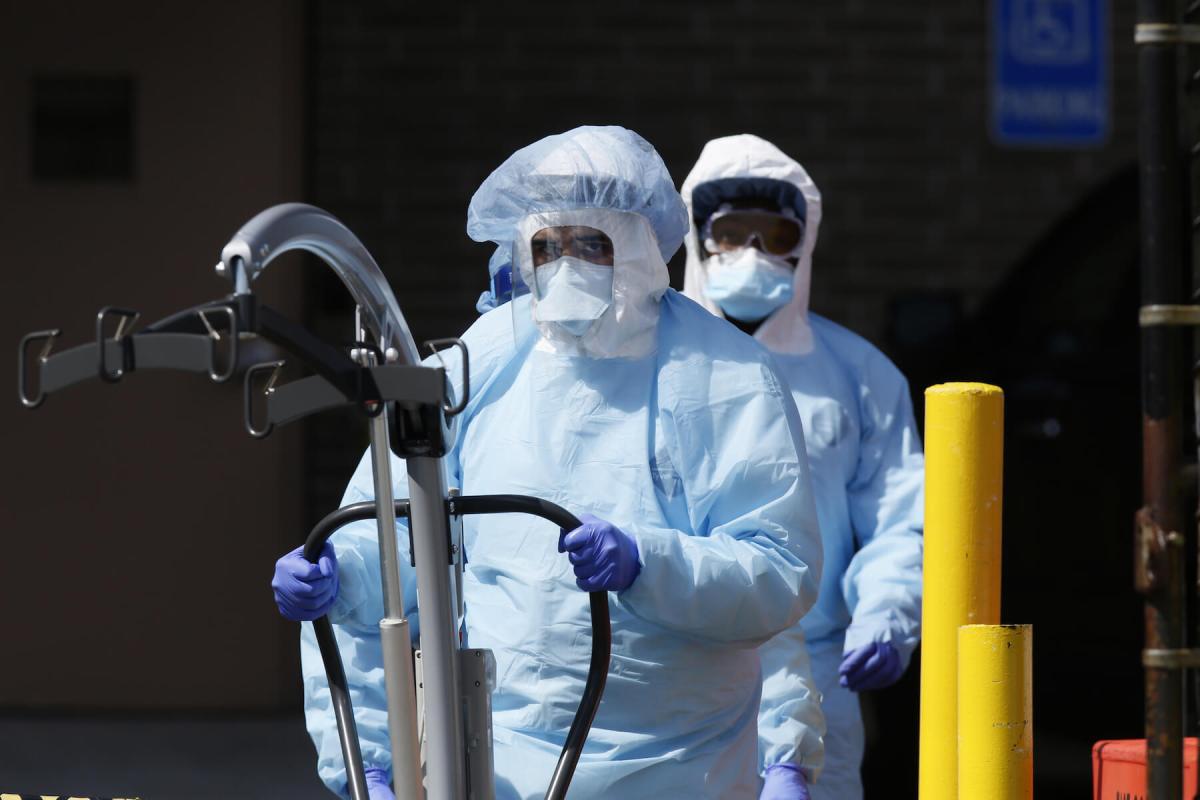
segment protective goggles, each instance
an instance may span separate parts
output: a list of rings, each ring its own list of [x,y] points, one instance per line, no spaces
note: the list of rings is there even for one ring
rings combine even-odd
[[[701,233],[705,248],[712,253],[730,251],[751,246],[756,240],[762,252],[781,257],[791,257],[800,255],[804,234],[804,224],[789,208],[779,212],[757,209],[734,209],[724,206],[708,218]]]

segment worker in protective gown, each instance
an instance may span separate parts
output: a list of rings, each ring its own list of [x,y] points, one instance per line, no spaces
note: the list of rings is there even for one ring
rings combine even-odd
[[[766,735],[763,751],[769,750],[770,764],[763,767],[764,783],[759,800],[808,800],[807,786],[820,775],[823,763],[825,724],[815,683],[804,647],[803,629],[794,625],[788,632],[779,635],[791,638],[790,656],[785,670],[775,668],[765,674],[764,696],[771,698],[772,715],[760,732]],[[489,260],[489,287],[479,296],[476,308],[482,314],[528,292],[528,288],[518,279],[514,285],[512,270],[512,247],[498,246]]]
[[[571,532],[523,515],[464,517],[466,630],[469,646],[493,650],[498,665],[493,711],[497,798],[542,797],[584,688],[591,645],[587,591],[609,591],[614,644],[605,692],[572,783],[572,797],[754,798],[758,795],[757,721],[761,682],[758,646],[795,623],[814,603],[820,575],[820,543],[799,416],[769,356],[749,339],[669,288],[665,263],[687,232],[687,213],[657,152],[635,133],[616,127],[585,127],[541,140],[515,153],[484,182],[470,203],[467,230],[472,238],[511,247],[514,275],[532,291],[482,316],[463,336],[470,352],[470,397],[446,460],[449,482],[467,494],[520,493],[548,499],[574,512],[584,523]],[[373,798],[389,798],[390,757],[378,625],[382,612],[375,524],[365,521],[339,530],[317,566],[289,554],[278,561],[273,587],[282,612],[307,620],[329,612],[344,659]],[[325,678],[311,626],[304,626],[302,649],[308,727],[317,747],[320,775],[330,788],[345,793],[346,780]],[[370,462],[364,457],[345,492],[344,504],[373,497]],[[415,572],[401,559],[407,615],[417,621]],[[408,497],[405,472],[396,458],[396,497]],[[401,552],[408,548],[406,525],[397,521]],[[460,372],[451,354],[448,375]]]
[[[798,711],[793,686],[805,667],[805,638],[825,716],[824,768],[811,793],[817,799],[853,800],[862,796],[860,772],[865,736],[856,692],[886,687],[900,679],[919,640],[923,551],[923,455],[905,378],[887,358],[863,338],[808,310],[810,278],[821,213],[821,194],[802,166],[763,138],[739,134],[708,142],[681,190],[691,213],[684,293],[752,335],[772,353],[789,386],[803,421],[823,543],[824,569],[817,606],[795,628],[772,639],[761,649],[765,679],[759,725],[764,769],[786,757]]]

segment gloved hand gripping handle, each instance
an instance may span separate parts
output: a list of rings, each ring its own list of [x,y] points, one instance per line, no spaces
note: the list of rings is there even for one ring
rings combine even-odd
[[[326,615],[312,621],[327,678],[347,774],[348,790],[352,800],[369,800],[369,796],[355,719],[345,672],[331,622]],[[323,518],[311,531],[305,542],[304,557],[313,564],[318,562],[324,543],[341,527],[358,520],[373,519],[375,515],[375,503],[359,503],[339,509]],[[395,506],[396,517],[407,517],[408,501],[396,501]]]
[[[611,653],[611,627],[607,592],[589,592],[592,632],[592,654],[582,699],[571,726],[545,796],[546,800],[564,800],[600,702],[606,681]],[[451,514],[527,513],[548,520],[563,530],[572,530],[581,526],[581,521],[563,508],[547,501],[522,495],[482,495],[457,497],[449,500]]]
[[[582,699],[571,726],[545,796],[547,800],[564,800],[604,690],[611,653],[611,629],[607,592],[590,592],[589,597],[592,628],[592,654]],[[343,666],[330,621],[323,617],[313,622],[329,685],[347,773],[349,790],[352,800],[369,800],[351,700]],[[509,513],[526,513],[543,518],[561,528],[569,530],[579,527],[580,520],[560,506],[537,498],[517,495],[456,496],[447,501],[450,515]],[[375,502],[363,502],[340,508],[320,521],[308,536],[304,551],[305,558],[315,563],[326,540],[342,527],[354,521],[373,519],[376,515]],[[408,517],[408,501],[395,501],[396,517]]]

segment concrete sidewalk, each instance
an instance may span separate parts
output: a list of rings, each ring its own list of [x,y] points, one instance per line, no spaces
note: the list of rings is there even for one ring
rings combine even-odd
[[[0,793],[59,794],[66,796],[139,798],[143,800],[212,800],[216,798],[290,798],[296,800],[327,800],[331,797],[315,773],[315,752],[304,728],[302,714],[235,718],[203,717],[60,716],[0,714]]]

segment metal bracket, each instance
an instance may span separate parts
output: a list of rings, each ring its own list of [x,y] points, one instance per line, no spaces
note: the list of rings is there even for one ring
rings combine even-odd
[[[1144,667],[1151,668],[1179,670],[1200,668],[1200,649],[1145,649],[1142,653],[1142,662]]]
[[[273,386],[268,398],[265,419],[260,418],[260,422],[269,423],[272,429],[314,414],[342,407],[356,408],[369,416],[374,416],[359,398],[346,395],[331,383],[317,374]],[[376,404],[381,410],[387,404],[397,404],[407,407],[427,407],[437,409],[436,403],[441,399],[444,381],[440,369],[402,365],[389,365],[382,367],[363,368],[364,376],[369,376],[379,389],[382,399]]]
[[[1139,310],[1139,326],[1143,328],[1161,326],[1200,326],[1200,306],[1196,305],[1159,304],[1142,306]]]
[[[442,405],[446,418],[452,418],[465,410],[470,395],[469,378],[469,356],[467,347],[461,339],[455,337],[430,340],[424,343],[424,347],[428,348],[431,354],[438,358],[444,371],[446,366],[437,348],[441,346],[453,346],[458,348],[462,355],[462,396],[456,404],[448,405],[444,400]]]
[[[1144,595],[1150,595],[1158,591],[1162,586],[1163,576],[1167,574],[1170,548],[1182,548],[1184,543],[1182,535],[1175,531],[1167,532],[1154,518],[1150,509],[1143,507],[1135,513],[1135,590]]]
[[[1141,23],[1136,25],[1134,41],[1136,45],[1163,44],[1176,44],[1193,45],[1200,44],[1200,25],[1177,24],[1167,23]]]
[[[132,365],[131,353],[127,345],[128,334],[140,316],[139,312],[107,305],[98,312],[96,320],[96,341],[98,352],[98,369],[99,377],[106,382],[117,383]],[[105,324],[110,315],[119,317],[117,329],[111,340],[122,344],[122,366],[114,371],[108,370],[106,340],[104,333]]]
[[[495,788],[492,715],[493,711],[491,697],[496,685],[496,663],[492,651],[481,649],[464,649],[459,651],[460,678],[463,689],[464,738],[466,746],[469,794],[470,798],[495,798]]]
[[[385,364],[384,354],[378,347],[364,340],[359,340],[354,342],[349,354],[350,359],[362,367],[357,374],[357,382],[358,388],[355,400],[360,410],[370,419],[384,411],[385,405],[382,400],[367,399],[363,388],[364,378],[374,366]]]
[[[268,370],[273,370],[263,390],[263,394],[268,396],[273,393],[275,384],[286,361],[279,360],[270,362],[265,362],[251,366],[246,372],[244,379],[244,412],[245,426],[249,434],[255,438],[265,438],[273,431],[274,423],[269,420],[263,428],[255,428],[253,420],[253,390],[254,380],[258,373]]]
[[[31,409],[37,408],[44,402],[45,394],[40,378],[36,396],[28,396],[26,379],[27,367],[26,361],[28,345],[35,341],[46,340],[37,359],[39,369],[48,359],[56,338],[61,334],[61,329],[49,329],[30,333],[22,337],[19,348],[18,371],[18,385],[19,397],[24,407]]]
[[[211,349],[211,364],[209,372],[210,379],[217,383],[225,383],[235,374],[238,357],[238,339],[239,335],[236,312],[229,306],[217,306],[212,308],[197,310],[197,315],[205,327],[212,342]],[[217,353],[217,345],[222,338],[206,316],[210,313],[224,313],[228,319],[229,341],[228,363],[226,370],[221,373],[216,373]]]

